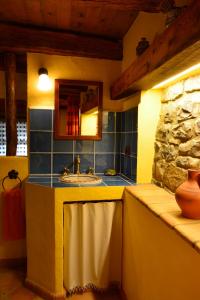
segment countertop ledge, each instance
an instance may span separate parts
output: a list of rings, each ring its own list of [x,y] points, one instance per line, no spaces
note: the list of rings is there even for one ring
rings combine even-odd
[[[184,218],[181,214],[181,211],[179,207],[176,202],[174,195],[159,187],[153,184],[142,184],[134,186],[126,187],[125,189],[125,193],[128,193],[149,209],[152,213],[158,217],[163,221],[171,228],[174,230],[200,253],[200,220],[196,220]]]

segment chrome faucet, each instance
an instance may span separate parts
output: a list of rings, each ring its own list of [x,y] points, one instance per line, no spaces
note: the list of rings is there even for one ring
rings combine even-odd
[[[78,154],[74,162],[74,174],[80,175],[78,174],[80,174],[80,157]]]

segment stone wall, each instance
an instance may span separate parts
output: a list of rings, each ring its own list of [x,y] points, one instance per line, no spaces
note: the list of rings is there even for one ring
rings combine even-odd
[[[200,169],[200,74],[179,82],[175,85],[171,86],[164,90],[160,118],[156,134],[154,163],[153,170],[153,179],[155,183],[167,188],[173,192],[175,192],[176,188],[187,178],[187,169]]]

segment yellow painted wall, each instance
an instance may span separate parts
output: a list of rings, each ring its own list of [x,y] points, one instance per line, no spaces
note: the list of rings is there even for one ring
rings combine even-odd
[[[156,216],[146,207],[133,197],[129,193],[125,192],[124,207],[124,220],[123,235],[124,239],[123,260],[123,288],[128,300],[196,300],[200,299],[200,288],[199,284],[200,272],[200,255],[193,247],[175,232],[175,230],[166,225],[163,221]]]
[[[152,170],[154,151],[154,143],[157,124],[159,119],[161,95],[160,91],[154,91],[151,90],[147,91],[143,91],[127,98],[123,102],[123,111],[129,109],[138,105],[138,133],[137,166],[137,183],[144,183],[151,182],[152,176]],[[162,14],[153,14],[141,12],[123,39],[123,49],[124,55],[122,63],[122,71],[128,68],[133,61],[137,58],[135,49],[141,37],[146,37],[151,42],[157,34],[161,33],[165,28],[164,24],[165,24],[166,15]]]
[[[160,90],[149,90],[141,92],[141,98],[140,103],[138,107],[138,135],[137,158],[137,183],[147,183],[151,182],[152,176],[152,170],[154,155],[154,146],[156,130],[159,118],[161,105],[161,96],[162,94]]]
[[[21,180],[24,180],[28,175],[28,158],[26,157],[0,157],[0,192],[1,194],[3,190],[2,185],[2,179],[7,175],[10,170],[14,169],[18,171],[20,176]],[[2,224],[0,221],[0,260],[2,259],[15,258],[21,258],[26,256],[26,244],[25,240],[9,241],[3,241],[2,238]],[[4,183],[6,189],[10,189],[18,184],[18,180],[14,180],[6,179]],[[0,220],[2,220],[2,195],[0,195],[0,216],[1,214]]]
[[[123,40],[123,51],[124,55],[122,63],[122,71],[124,71],[136,58],[136,48],[138,43],[142,37],[146,37],[149,42],[151,43],[156,34],[160,33],[164,30],[164,26],[166,15],[159,13],[161,14],[153,14],[142,12],[140,12],[139,15],[125,36]]]
[[[113,81],[120,75],[121,69],[121,61],[78,57],[64,56],[37,54],[29,53],[27,57],[28,67],[28,108],[54,108],[54,79],[94,80],[99,81],[103,81],[104,85],[103,88],[103,110],[118,111],[122,110],[122,105],[121,101],[114,101],[110,100],[110,86]],[[48,92],[42,92],[37,89],[38,74],[38,70],[40,67],[44,67],[48,69],[50,79],[52,80],[52,89]]]

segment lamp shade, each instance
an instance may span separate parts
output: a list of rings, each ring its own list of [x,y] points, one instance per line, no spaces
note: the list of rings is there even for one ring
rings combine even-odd
[[[38,71],[39,76],[38,85],[38,89],[42,91],[46,91],[50,90],[51,86],[51,83],[48,75],[48,71],[47,69],[42,67]]]

